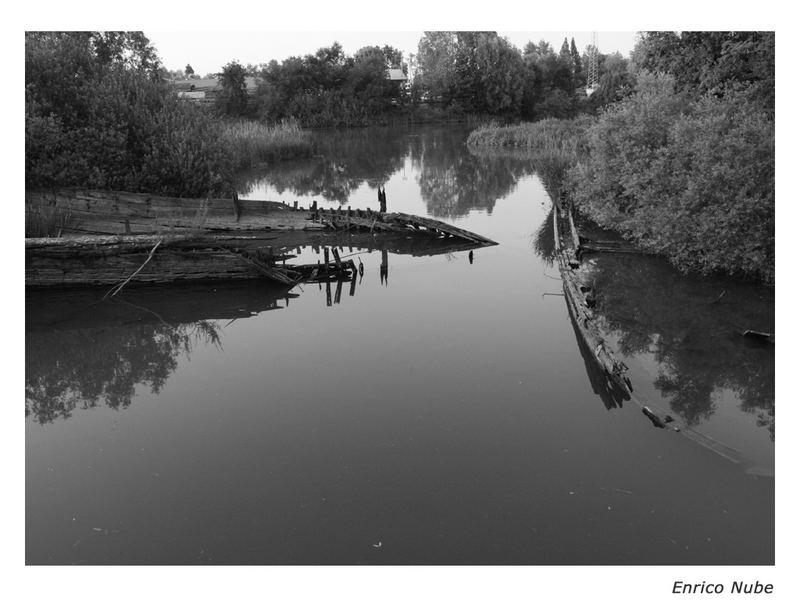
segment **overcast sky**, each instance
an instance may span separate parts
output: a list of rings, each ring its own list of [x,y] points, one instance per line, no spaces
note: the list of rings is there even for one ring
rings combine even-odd
[[[288,57],[313,53],[320,47],[329,46],[336,40],[341,44],[346,54],[352,55],[361,47],[372,45],[382,46],[388,44],[401,50],[406,60],[411,52],[415,53],[423,31],[313,31],[309,32],[289,31],[226,31],[222,32],[204,31],[170,31],[144,30],[147,36],[156,48],[165,67],[171,70],[183,69],[188,62],[199,76],[219,71],[222,66],[233,60],[237,60],[242,64],[266,63],[273,59],[281,61]],[[529,41],[547,40],[558,52],[565,37],[574,38],[578,49],[582,52],[591,39],[591,32],[581,31],[545,31],[541,32],[499,31],[499,33],[520,49]],[[635,40],[635,32],[598,32],[598,45],[602,53],[620,51],[625,57],[632,50]]]

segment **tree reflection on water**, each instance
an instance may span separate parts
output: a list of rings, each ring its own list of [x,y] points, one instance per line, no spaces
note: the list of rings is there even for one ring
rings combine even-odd
[[[484,210],[490,215],[497,201],[513,192],[519,179],[533,172],[530,161],[509,156],[493,154],[478,154],[464,152],[463,146],[451,138],[445,143],[438,143],[422,138],[420,145],[412,149],[412,162],[417,168],[421,196],[427,206],[429,215],[440,218],[456,217],[466,215],[472,210]]]
[[[591,270],[597,295],[596,311],[607,334],[614,339],[621,354],[626,357],[649,355],[656,361],[659,370],[652,383],[667,401],[670,408],[690,426],[698,425],[714,414],[720,390],[727,389],[736,393],[741,410],[755,414],[758,425],[765,427],[774,441],[774,346],[748,342],[741,334],[747,329],[774,332],[774,297],[769,289],[721,278],[697,278],[682,275],[659,258],[637,255],[612,255],[604,254],[591,257]]]
[[[399,136],[396,130],[385,128],[370,128],[362,130],[317,133],[316,138],[316,152],[314,158],[282,162],[269,166],[267,170],[241,174],[239,192],[248,195],[258,185],[267,185],[280,194],[289,191],[298,196],[318,197],[344,205],[355,190],[365,184],[375,190],[403,168],[408,160],[416,175],[420,195],[427,207],[428,215],[440,218],[464,216],[471,210],[483,210],[491,214],[497,200],[511,194],[520,178],[533,172],[531,162],[517,156],[467,152],[464,145],[467,131],[450,128],[426,128]]]
[[[147,385],[153,393],[158,393],[175,370],[181,358],[188,357],[198,347],[209,344],[221,350],[221,329],[217,321],[227,321],[278,308],[295,296],[282,287],[270,287],[261,282],[230,282],[218,288],[215,284],[192,284],[132,287],[116,298],[103,300],[104,289],[93,289],[33,291],[26,294],[25,386],[26,390],[26,416],[42,424],[69,417],[76,408],[91,408],[104,405],[117,409],[130,406],[137,385]]]
[[[75,408],[91,408],[103,404],[116,409],[128,407],[135,392],[135,385],[146,384],[153,393],[158,393],[177,366],[179,356],[188,356],[198,344],[211,344],[221,348],[219,325],[208,321],[199,321],[191,324],[170,325],[165,323],[105,328],[95,328],[42,332],[27,332],[26,337],[26,414],[42,424],[69,417]]]
[[[385,128],[371,128],[318,133],[315,137],[315,155],[309,159],[286,161],[270,165],[264,169],[240,174],[239,194],[248,194],[258,185],[266,183],[279,194],[290,191],[299,196],[321,197],[326,200],[344,205],[355,190],[366,182],[372,190],[386,183],[393,174],[402,169],[405,157],[408,153],[408,139]]]

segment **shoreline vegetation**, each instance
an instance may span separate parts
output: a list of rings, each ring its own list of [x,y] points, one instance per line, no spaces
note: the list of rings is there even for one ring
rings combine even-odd
[[[665,256],[678,270],[703,274],[720,273],[775,285],[774,229],[775,225],[774,182],[774,35],[752,34],[753,56],[742,59],[740,46],[724,40],[719,44],[715,65],[723,74],[706,67],[701,76],[679,60],[688,60],[680,43],[667,52],[660,37],[645,38],[637,48],[642,53],[651,52],[650,62],[640,56],[643,66],[658,67],[666,55],[672,72],[641,69],[635,82],[635,92],[608,106],[597,115],[564,120],[554,119],[509,126],[486,126],[473,131],[467,141],[471,148],[507,148],[526,151],[554,202],[566,197],[584,217],[619,233],[645,252]],[[753,63],[761,55],[763,71],[756,71]],[[690,50],[697,41],[690,37],[685,43]],[[676,36],[670,43],[682,41]]]
[[[253,168],[259,164],[279,160],[286,160],[311,156],[313,151],[313,144],[310,132],[302,129],[295,120],[287,120],[275,125],[245,120],[225,121],[221,126],[221,136],[233,159],[236,170]]]
[[[211,102],[197,103],[179,97],[173,82],[196,77],[189,64],[182,72],[166,71],[149,40],[140,32],[26,32],[25,149],[27,190],[90,189],[148,193],[179,198],[233,198],[237,173],[261,163],[310,156],[314,152],[311,128],[465,121],[476,128],[467,142],[471,148],[509,148],[529,154],[551,196],[567,195],[581,215],[618,232],[646,252],[664,255],[679,269],[703,274],[718,272],[774,285],[774,32],[642,32],[629,58],[588,47],[582,54],[566,39],[558,52],[544,41],[518,49],[494,32],[424,32],[414,57],[412,79],[402,52],[390,46],[367,46],[348,56],[337,42],[306,55],[246,67],[233,60],[209,77],[219,82]],[[69,217],[54,211],[26,211],[26,235],[57,235]],[[593,94],[585,95],[590,66],[598,72]]]

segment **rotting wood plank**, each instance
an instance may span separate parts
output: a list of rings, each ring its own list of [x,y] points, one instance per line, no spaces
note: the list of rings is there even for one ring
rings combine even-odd
[[[490,239],[480,235],[437,220],[427,218],[403,213],[387,213],[383,215],[385,223],[397,223],[413,227],[415,225],[422,226],[427,229],[437,231],[486,245],[496,245],[497,243]]]
[[[361,211],[322,209],[316,211],[292,208],[276,202],[237,199],[231,212],[231,199],[209,198],[171,198],[125,192],[114,193],[80,190],[54,193],[26,192],[26,204],[31,207],[56,207],[72,215],[65,232],[105,234],[220,231],[307,230],[340,229],[365,229],[370,231],[397,232],[419,230],[421,235],[447,235],[483,245],[495,245],[493,241],[485,237],[437,220],[400,213],[375,213],[368,209],[365,216]]]

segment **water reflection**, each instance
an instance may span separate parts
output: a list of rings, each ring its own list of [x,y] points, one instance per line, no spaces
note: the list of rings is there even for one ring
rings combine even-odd
[[[344,205],[355,191],[365,184],[378,197],[378,189],[388,187],[388,210],[404,210],[397,186],[387,186],[393,176],[408,168],[414,172],[418,189],[413,193],[422,199],[428,215],[440,218],[462,217],[472,210],[481,210],[491,214],[496,202],[513,191],[520,178],[533,172],[532,162],[520,156],[465,152],[466,129],[431,129],[410,130],[404,135],[397,135],[396,129],[370,128],[356,131],[318,132],[315,137],[317,152],[311,159],[274,164],[262,171],[243,173],[240,178],[239,194],[244,196],[264,187],[279,194],[289,192],[297,196],[317,197]]]
[[[530,161],[512,156],[470,152],[464,152],[462,140],[447,138],[442,142],[420,138],[421,143],[412,148],[412,162],[418,170],[418,180],[420,193],[430,215],[441,218],[449,218],[462,216],[477,208],[491,214],[497,200],[507,197],[515,189],[519,179],[534,172]]]
[[[388,254],[386,250],[382,250],[381,254],[380,275],[381,285],[385,285],[388,286]]]
[[[26,338],[26,358],[25,407],[26,415],[41,424],[68,418],[76,408],[92,408],[102,404],[117,409],[129,406],[137,385],[146,384],[153,393],[158,393],[177,366],[179,356],[190,354],[196,344],[220,344],[219,329],[216,324],[206,321],[199,321],[191,324],[172,325],[166,324],[150,324],[120,328],[99,328],[27,333]]]
[[[344,205],[348,200],[352,192],[365,183],[377,192],[378,187],[386,183],[393,174],[402,169],[408,150],[408,140],[385,128],[371,128],[330,132],[320,132],[315,135],[315,155],[310,159],[277,163],[262,170],[241,173],[238,192],[242,195],[251,193],[256,186],[266,184],[280,194],[288,190],[297,195],[317,197]]]
[[[547,216],[536,231],[532,239],[532,245],[536,253],[548,267],[552,267],[555,261],[556,257],[555,234],[553,224],[553,210],[552,206]]]
[[[31,292],[26,299],[25,391],[27,416],[42,424],[69,418],[75,409],[104,405],[117,409],[129,406],[138,385],[146,385],[154,393],[158,393],[175,370],[181,357],[188,357],[198,345],[212,345],[222,350],[221,327],[215,320],[240,318],[288,305],[289,299],[298,296],[283,289],[266,287],[262,284],[229,284],[218,289],[208,285],[132,288],[113,300],[102,301],[103,290]]]
[[[748,328],[774,332],[774,300],[770,290],[724,279],[685,277],[658,258],[635,255],[592,255],[589,264],[597,296],[596,310],[606,336],[614,340],[622,356],[643,362],[655,361],[657,372],[651,374],[651,386],[666,401],[666,405],[689,426],[700,426],[715,414],[722,391],[727,390],[735,394],[739,409],[755,415],[757,426],[765,427],[774,442],[775,399],[774,346],[749,342],[740,334]],[[587,366],[593,386],[601,390],[605,406],[622,405],[616,398],[608,396]]]

